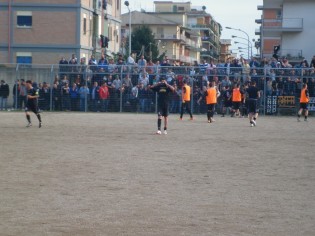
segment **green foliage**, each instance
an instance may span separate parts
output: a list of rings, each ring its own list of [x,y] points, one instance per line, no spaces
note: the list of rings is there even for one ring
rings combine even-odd
[[[151,29],[146,25],[142,25],[142,26],[133,29],[131,39],[132,49],[132,53],[136,53],[137,55],[137,60],[139,59],[141,55],[144,55],[146,60],[150,60],[150,51],[151,49],[152,59],[154,61],[158,59],[159,52],[157,42],[155,41],[153,33]],[[126,42],[126,51],[128,51],[129,47],[129,39],[127,39]]]

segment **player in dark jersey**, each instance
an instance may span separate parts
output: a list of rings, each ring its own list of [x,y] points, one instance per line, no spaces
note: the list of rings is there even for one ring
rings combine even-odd
[[[256,120],[258,116],[257,102],[260,97],[260,93],[258,88],[256,86],[256,82],[254,81],[252,81],[250,86],[246,90],[248,101],[248,112],[250,124],[251,127],[256,126]]]
[[[229,85],[227,85],[223,88],[222,97],[223,106],[222,109],[222,113],[221,117],[224,117],[227,110],[230,112],[232,111],[230,109],[232,105],[231,96],[232,96],[231,91]]]
[[[33,88],[31,79],[26,81],[27,95],[27,102],[25,108],[26,117],[28,122],[28,125],[25,127],[29,127],[32,126],[30,115],[30,113],[28,112],[32,111],[37,117],[39,121],[39,128],[41,128],[41,117],[39,112],[38,103],[39,91],[37,88]]]
[[[161,81],[157,83],[154,85],[149,86],[149,88],[158,93],[158,119],[157,123],[158,129],[156,133],[161,135],[161,129],[162,117],[164,117],[164,134],[167,134],[168,114],[169,108],[168,109],[169,99],[169,94],[175,90],[173,86],[169,85],[165,79],[166,78],[161,78]]]

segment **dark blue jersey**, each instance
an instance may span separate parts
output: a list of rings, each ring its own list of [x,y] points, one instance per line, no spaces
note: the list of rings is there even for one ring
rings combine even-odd
[[[27,95],[34,96],[38,96],[35,98],[28,98],[27,101],[27,106],[37,106],[38,104],[38,102],[39,90],[35,88],[31,88],[31,89],[27,91]]]
[[[258,88],[254,86],[250,86],[246,91],[248,95],[248,98],[251,99],[258,99],[258,95],[259,91]]]
[[[159,83],[159,84],[152,88],[152,90],[158,93],[158,102],[160,105],[164,104],[168,104],[169,98],[169,94],[173,91],[164,83]]]

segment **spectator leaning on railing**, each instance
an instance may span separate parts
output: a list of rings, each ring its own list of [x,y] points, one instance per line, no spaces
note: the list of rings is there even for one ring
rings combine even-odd
[[[102,69],[101,68],[106,72],[108,67],[108,62],[104,54],[102,54],[100,60],[98,62],[98,70]]]
[[[68,61],[64,58],[66,57],[62,57],[60,61],[59,62],[59,77],[61,78],[66,75],[66,74],[68,71]]]
[[[84,84],[79,88],[78,92],[80,99],[80,111],[85,111],[86,109],[86,104],[88,104],[89,94],[89,89],[86,84]]]
[[[93,85],[90,89],[90,106],[91,110],[95,112],[99,111],[100,103],[100,99],[99,95],[100,87],[98,84],[99,83],[95,81],[93,84]]]
[[[97,72],[97,64],[98,64],[96,59],[95,59],[94,55],[91,55],[91,56],[88,63],[89,66],[91,71],[94,73],[95,72]]]
[[[99,95],[101,106],[101,110],[102,112],[106,112],[108,111],[109,101],[110,95],[108,87],[106,83],[107,82],[102,82],[102,84],[99,90]]]

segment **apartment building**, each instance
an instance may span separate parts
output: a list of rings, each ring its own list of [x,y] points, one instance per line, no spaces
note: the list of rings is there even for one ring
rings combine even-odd
[[[192,53],[194,52],[189,49],[194,46],[197,48],[196,38],[194,41],[190,41],[186,35],[185,37],[185,31],[178,22],[157,15],[152,13],[144,12],[132,11],[131,14],[132,23],[131,24],[131,30],[132,30],[144,24],[150,27],[155,38],[156,44],[161,55],[163,52],[171,61],[192,62],[197,60],[197,55]],[[129,13],[127,13],[122,15],[122,36],[125,40],[129,36]],[[142,45],[147,47],[150,45]],[[141,53],[138,50],[137,54]],[[132,52],[135,52],[134,48]]]
[[[194,63],[195,61],[199,62],[204,59],[209,60],[219,61],[220,49],[220,37],[221,27],[213,18],[210,14],[206,13],[202,7],[196,8],[191,6],[191,2],[154,1],[154,12],[132,12],[131,18],[132,20],[131,28],[133,28],[145,24],[149,26],[154,34],[159,46],[159,52],[165,52],[169,59],[179,61],[183,63]],[[129,13],[127,13],[122,15],[122,28],[123,32],[127,37],[129,34]]]
[[[220,24],[216,22],[211,14],[206,13],[206,7],[192,7],[188,13],[188,21],[186,27],[190,28],[191,30],[198,31],[201,37],[202,44],[201,47],[201,58],[209,61],[213,61],[218,62],[220,58],[220,54],[221,48],[220,40],[222,28]]]
[[[179,15],[182,20],[181,22],[177,22],[183,25],[186,32],[190,33],[192,37],[188,40],[192,40],[192,38],[197,38],[197,41],[201,39],[201,44],[199,48],[195,49],[201,53],[199,59],[205,59],[208,61],[218,61],[220,54],[220,40],[221,32],[222,28],[220,24],[215,21],[211,14],[206,12],[206,7],[193,7],[190,1],[184,2],[160,1],[155,1],[155,13],[161,15],[167,15],[168,20],[169,19],[177,15]],[[200,35],[200,38],[196,37]]]
[[[91,54],[99,54],[104,53],[119,52],[120,48],[120,24],[121,0],[0,0],[0,63],[19,63],[42,64],[49,64],[58,63],[61,57],[70,58],[73,53],[78,58],[86,58],[87,61]],[[102,48],[100,42],[100,34],[109,38],[109,43],[108,48]]]
[[[230,39],[220,39],[220,46],[221,44],[220,52],[220,56],[219,61],[223,63],[224,62],[226,62],[228,58],[231,58],[232,54],[230,49],[231,43],[232,45],[232,40]]]
[[[278,57],[286,57],[293,63],[298,63],[304,58],[309,61],[315,54],[314,40],[315,36],[314,20],[315,4],[315,0],[264,0],[262,6],[258,6],[258,10],[262,11],[261,19],[257,19],[256,23],[261,24],[260,28],[256,31],[256,35],[260,35],[261,46],[261,57],[271,57],[276,52]],[[280,49],[277,51],[273,50],[275,49]]]

